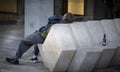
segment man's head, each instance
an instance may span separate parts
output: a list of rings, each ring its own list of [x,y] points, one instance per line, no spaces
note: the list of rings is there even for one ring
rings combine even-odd
[[[63,15],[65,16],[62,17],[62,20],[67,21],[69,23],[73,22],[74,18],[74,15],[71,13],[67,13]]]

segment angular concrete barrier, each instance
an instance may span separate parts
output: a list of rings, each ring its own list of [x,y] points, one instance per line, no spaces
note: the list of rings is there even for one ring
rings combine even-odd
[[[98,48],[100,48],[103,50],[96,64],[95,68],[104,68],[108,66],[115,52],[117,47],[116,46],[103,46]],[[98,47],[98,46],[97,46]]]
[[[110,63],[111,62],[115,63],[116,60],[116,63],[120,62],[120,57],[119,59],[120,51],[120,30],[120,26],[119,24],[120,20],[118,19],[114,19],[116,20],[107,20],[95,21],[79,22],[75,22],[71,24],[57,24],[53,26],[52,27],[44,43],[40,49],[40,50],[44,65],[49,68],[50,71],[53,72],[66,72],[64,71],[73,72],[90,72],[95,68],[103,68],[107,67]],[[102,46],[103,38],[104,34],[106,34],[107,45],[106,46]]]
[[[112,59],[111,60],[111,64],[114,65],[120,65],[120,46],[118,46]]]
[[[101,54],[102,50],[103,49],[90,47],[88,48],[89,47],[85,48],[84,47],[82,48],[77,49],[77,51],[72,61],[68,70],[68,72],[91,72],[94,68],[96,64],[96,63],[98,60]]]
[[[86,22],[75,22],[75,23],[70,25],[71,29],[72,29],[73,33],[74,34],[76,39],[79,44],[80,47],[88,46],[87,47],[95,45],[94,44],[94,43],[90,35],[89,36],[89,31],[88,31],[86,26]]]
[[[120,32],[120,19],[114,19],[114,21],[117,27],[119,34]]]
[[[90,21],[86,22],[76,22],[75,24],[71,25],[71,27],[73,31],[74,35],[75,33],[75,38],[76,38],[78,42],[80,47],[77,50],[77,53],[76,54],[70,66],[69,71],[73,71],[76,72],[74,71],[87,72],[87,71],[90,72],[92,69],[93,71],[94,66],[96,68],[102,68],[106,67],[109,63],[115,51],[116,47],[108,46],[102,46],[103,37],[105,33],[103,26],[100,21]],[[79,50],[80,50],[84,49],[84,53],[87,53],[86,54],[90,52],[91,54],[91,56],[88,55],[88,58],[87,55],[85,55],[83,56],[83,54],[79,53],[81,51],[78,51]],[[87,57],[89,61],[87,63],[88,66],[85,66],[85,63],[84,61],[87,61],[86,57]],[[91,59],[92,59],[94,58],[94,59],[92,62]],[[81,58],[80,54],[82,55],[82,57]],[[95,57],[96,54],[98,57]],[[81,60],[83,59],[83,63]],[[107,56],[106,57],[106,58],[103,57]],[[79,62],[80,60],[81,62],[81,63]],[[89,47],[89,51],[88,49]],[[93,56],[92,54],[93,52]],[[96,65],[97,63],[97,67]],[[83,64],[84,66],[82,66]],[[86,52],[85,51],[86,49]],[[98,59],[99,58],[99,61]],[[106,61],[108,62],[105,62]]]
[[[114,55],[111,61],[111,64],[116,65],[120,65],[120,41],[118,42],[113,42],[112,45],[118,46]],[[120,19],[114,19],[114,21],[117,27],[117,29],[120,35]]]
[[[115,52],[116,46],[112,47],[114,46],[108,46],[108,42],[109,43],[107,39],[107,46],[102,46],[103,38],[104,34],[106,34],[106,33],[101,22],[99,21],[88,21],[87,24],[88,29],[90,33],[90,34],[92,37],[95,43],[96,48],[95,46],[95,48],[99,49],[98,48],[102,49],[102,52],[99,58],[99,60],[98,60],[96,65],[95,68],[104,68],[108,66],[110,61],[111,60],[113,55]]]
[[[119,62],[120,60],[119,56],[120,54],[120,49],[118,49],[119,47],[117,46],[120,46],[120,30],[119,19],[114,19],[110,20],[103,20],[101,21],[103,25],[106,32],[106,34],[110,41],[109,40],[109,45],[114,46],[116,46],[117,49],[114,54],[111,60],[111,63],[109,64],[120,64]]]
[[[78,46],[77,51],[72,61],[68,70],[68,72],[88,72],[92,71],[100,55],[102,51],[102,49],[98,48],[99,49],[95,48],[91,47],[91,46],[95,45],[95,44],[92,38],[91,37],[89,32],[86,26],[86,22],[75,22],[75,23],[70,25],[71,29],[72,29],[73,33],[74,34],[77,41],[79,45],[79,48]],[[95,58],[94,59],[94,60],[91,59]]]
[[[110,40],[108,41],[113,42],[120,41],[120,35],[118,31],[115,23],[114,20],[101,20],[102,23],[106,33],[107,40]]]
[[[100,21],[87,21],[87,28],[90,33],[90,35],[93,40],[96,46],[97,45],[102,45],[103,39],[103,37],[105,33],[103,26]]]
[[[76,51],[77,46],[78,46],[75,40],[72,32],[68,24],[57,24],[53,26],[52,27],[43,45],[42,44],[42,48],[40,48],[41,55],[45,66],[48,67],[51,72],[62,72],[66,71],[72,59],[74,54]]]

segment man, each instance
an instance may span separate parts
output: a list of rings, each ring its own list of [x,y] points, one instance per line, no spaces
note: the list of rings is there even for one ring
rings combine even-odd
[[[10,58],[6,57],[6,61],[13,64],[19,64],[19,60],[24,53],[33,45],[35,45],[34,50],[34,55],[35,57],[31,59],[34,60],[36,58],[37,60],[37,55],[39,54],[39,50],[37,44],[43,44],[44,41],[52,25],[56,24],[57,22],[57,24],[62,23],[72,23],[74,18],[73,14],[69,13],[66,13],[62,18],[62,19],[56,16],[50,17],[49,20],[48,24],[44,27],[40,28],[39,31],[37,31],[27,36],[26,36],[24,40],[21,40],[21,41],[18,48],[15,58]]]

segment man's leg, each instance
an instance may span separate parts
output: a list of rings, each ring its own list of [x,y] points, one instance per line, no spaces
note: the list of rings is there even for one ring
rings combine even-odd
[[[34,62],[38,62],[39,49],[37,44],[35,44],[34,47],[34,53],[32,58],[30,59]]]
[[[34,55],[37,56],[39,55],[39,49],[37,44],[35,44],[34,47]]]
[[[31,59],[32,61],[36,63],[37,61],[38,63],[38,58],[39,52],[40,52],[37,44],[43,44],[44,40],[44,39],[39,32],[35,32],[33,38],[31,38],[35,41],[34,48],[34,53],[32,58]]]
[[[16,55],[16,59],[22,58],[20,57],[31,47],[34,43],[27,41],[22,40],[18,48]]]
[[[16,57],[14,58],[6,58],[6,61],[13,64],[19,64],[19,60],[17,59],[21,58],[21,57],[33,44],[33,43],[26,41],[22,40],[20,44],[19,45],[18,50],[16,54]]]

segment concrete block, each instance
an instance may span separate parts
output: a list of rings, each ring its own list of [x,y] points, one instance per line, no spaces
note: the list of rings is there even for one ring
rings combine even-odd
[[[94,40],[95,45],[102,45],[104,33],[105,33],[103,26],[100,21],[87,21],[87,27],[90,33],[91,38]]]
[[[94,44],[94,43],[92,39],[86,26],[86,22],[75,22],[75,23],[70,25],[72,29],[73,33],[74,34],[76,39],[79,44],[79,46],[84,47],[82,46],[87,46],[87,47],[95,45]]]
[[[113,65],[120,65],[120,47],[119,45],[116,49],[114,54],[111,60],[110,64]]]
[[[116,50],[116,46],[103,46],[98,48],[101,48],[103,50],[96,64],[95,68],[104,68],[108,66]]]
[[[114,21],[117,27],[119,34],[120,32],[120,19],[114,19]]]
[[[40,48],[41,55],[43,60],[44,65],[49,68],[50,71],[53,72],[62,72],[66,71],[72,59],[74,54],[76,51],[76,49],[78,46],[75,40],[72,32],[71,29],[68,24],[57,24],[53,26],[52,27],[43,45],[42,44],[42,48]]]
[[[120,56],[120,52],[119,49],[120,51],[119,47],[118,49],[117,46],[120,46],[120,27],[119,22],[120,20],[119,19],[116,19],[112,20],[103,20],[101,21],[106,32],[106,34],[109,40],[110,40],[108,45],[112,46],[116,46],[117,49],[117,51],[116,49],[114,55],[111,56],[113,56],[111,60],[110,64],[115,64],[119,62],[120,61],[119,54]],[[105,55],[104,54],[104,56],[105,56]],[[109,55],[109,57],[110,57],[110,56]]]
[[[120,41],[120,35],[118,31],[115,23],[114,20],[101,20],[102,23],[105,30],[106,36],[108,41],[109,40],[110,42],[114,41],[112,42],[116,41]]]
[[[104,36],[105,30],[104,30],[103,26],[100,21],[88,21],[86,24],[85,22],[76,22],[75,24],[71,25],[71,28],[72,28],[73,32],[74,33],[75,37],[79,44],[80,47],[77,49],[77,52],[70,66],[69,71],[74,71],[74,72],[79,71],[81,70],[81,72],[85,72],[85,71],[87,72],[88,71],[88,72],[91,71],[94,68],[94,65],[96,68],[103,68],[106,67],[109,63],[114,53],[115,52],[116,46],[114,47],[113,46],[108,46],[108,45],[107,46],[102,46],[103,36]],[[87,48],[90,48],[91,52],[90,52],[91,54],[93,53],[94,55],[90,56],[89,55],[88,56],[86,55],[88,53],[89,54],[89,51],[87,52],[87,50],[89,50],[89,49],[87,49]],[[87,63],[87,62],[89,62],[88,60],[90,59],[94,59],[93,62]],[[94,53],[94,49],[99,51],[99,52],[96,51],[96,53]],[[78,51],[78,50],[81,50],[84,49],[84,51],[80,52],[80,51]],[[85,66],[86,64],[83,63],[87,63],[88,66]],[[99,56],[95,57],[95,55],[99,55]],[[86,53],[85,55],[84,53]],[[81,57],[81,55],[83,56]],[[105,59],[104,57],[106,57]],[[97,64],[97,66],[95,66]],[[83,53],[83,54],[80,54]],[[98,60],[99,57],[99,60]],[[86,61],[86,62],[83,61]],[[95,48],[93,49],[93,48]],[[103,52],[101,53],[101,52]],[[84,56],[83,55],[84,54]],[[92,56],[94,56],[92,57]],[[83,60],[81,61],[81,60]],[[96,60],[94,61],[94,60]],[[106,62],[106,61],[108,61]],[[86,47],[86,48],[85,47]],[[90,48],[91,47],[91,48]],[[84,48],[85,48],[85,49]],[[85,51],[86,51],[86,52]],[[81,59],[81,60],[80,60]],[[97,60],[98,60],[98,61]]]
[[[94,68],[99,57],[101,55],[102,49],[98,48],[88,47],[90,48],[86,48],[82,47],[84,48],[78,48],[76,53],[72,61],[68,70],[68,72],[91,72]]]
[[[120,65],[120,41],[118,42],[113,42],[109,44],[111,45],[118,46],[114,55],[111,61],[111,64],[116,65]],[[114,21],[117,27],[117,29],[120,35],[120,19],[114,19]]]
[[[116,47],[117,47],[116,42],[114,45],[113,43],[115,42],[112,43],[107,40],[107,44],[109,45],[105,46],[101,46],[102,45],[103,37],[105,32],[103,26],[105,25],[102,25],[100,21],[88,21],[87,24],[88,30],[89,28],[90,33],[93,38],[94,42],[95,40],[96,45],[100,45],[101,47],[102,50],[103,48],[103,50],[99,59],[97,63],[96,68],[105,68],[109,63],[112,58],[113,54],[114,55]],[[112,46],[107,46],[110,45]],[[97,46],[96,48],[98,48]]]

